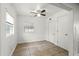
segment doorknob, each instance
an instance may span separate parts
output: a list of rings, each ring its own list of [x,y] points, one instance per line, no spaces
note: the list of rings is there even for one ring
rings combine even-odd
[[[68,36],[67,32],[66,34],[63,35]]]

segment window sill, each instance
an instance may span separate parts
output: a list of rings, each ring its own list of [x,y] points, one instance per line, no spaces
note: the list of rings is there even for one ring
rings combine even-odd
[[[9,37],[15,34],[13,33],[9,33],[11,34],[6,34],[6,37]]]

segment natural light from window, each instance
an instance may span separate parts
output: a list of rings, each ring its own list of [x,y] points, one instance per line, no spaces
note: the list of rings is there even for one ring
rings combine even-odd
[[[10,35],[14,34],[14,19],[7,11],[6,14],[6,36],[10,36]]]

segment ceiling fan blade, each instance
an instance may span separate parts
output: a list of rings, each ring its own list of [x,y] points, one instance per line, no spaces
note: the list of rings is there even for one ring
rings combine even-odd
[[[41,13],[45,12],[47,10],[42,10]]]
[[[41,14],[42,16],[46,16],[46,14]]]
[[[38,14],[39,13],[33,12],[30,13]]]

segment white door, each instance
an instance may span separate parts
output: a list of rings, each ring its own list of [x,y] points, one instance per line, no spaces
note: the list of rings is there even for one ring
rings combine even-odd
[[[49,25],[49,29],[48,32],[49,30],[48,34],[49,32],[48,38],[49,36],[49,41],[50,41],[55,44],[57,45],[57,31],[56,33],[57,29],[57,20],[54,18],[53,18],[50,20],[49,21],[48,27]]]
[[[69,28],[68,27],[69,25],[67,21],[68,21],[67,17],[68,18],[67,15],[64,16],[56,18],[58,19],[58,45],[63,48],[66,49],[68,49],[69,44],[68,46],[69,42],[70,39],[69,38],[70,33],[68,32]]]
[[[62,15],[62,16],[57,18],[58,22],[58,45],[63,48],[67,50],[68,50],[70,55],[73,55],[73,12],[71,10],[70,12],[64,15]]]

